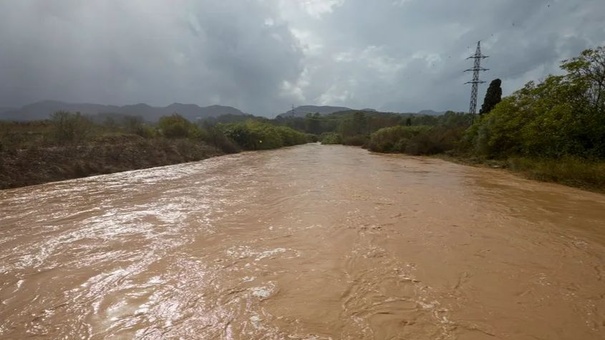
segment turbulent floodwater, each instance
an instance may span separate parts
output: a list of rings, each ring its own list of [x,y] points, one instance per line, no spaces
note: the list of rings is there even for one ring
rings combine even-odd
[[[0,191],[0,338],[15,339],[34,337],[61,339],[83,338],[192,339],[605,339],[605,196],[556,185],[526,181],[501,171],[468,167],[433,159],[371,154],[362,149],[338,146],[307,145],[293,148],[213,158],[201,162],[101,176],[4,191]]]

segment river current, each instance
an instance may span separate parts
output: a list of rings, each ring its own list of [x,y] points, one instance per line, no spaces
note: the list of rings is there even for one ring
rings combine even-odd
[[[44,338],[61,339],[557,339],[605,339],[605,196],[558,185],[529,181],[500,170],[470,167],[430,158],[375,154],[359,148],[312,144],[272,151],[251,152],[208,159],[200,162],[127,172],[0,191],[0,339]]]

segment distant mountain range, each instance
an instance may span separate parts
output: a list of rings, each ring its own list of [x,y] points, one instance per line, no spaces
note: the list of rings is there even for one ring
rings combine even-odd
[[[445,111],[441,112],[439,112],[431,110],[422,110],[417,113],[417,114],[424,115],[441,115],[445,113]]]
[[[160,117],[177,113],[192,121],[226,115],[248,115],[240,110],[230,106],[215,105],[203,107],[193,104],[174,103],[165,107],[154,107],[143,103],[131,105],[120,106],[83,103],[70,103],[48,100],[26,105],[20,108],[8,107],[0,107],[0,120],[9,120],[24,121],[48,119],[53,112],[60,111],[79,112],[83,114],[95,116],[99,119],[116,115],[141,116],[145,121],[156,122]],[[278,115],[283,118],[292,117],[304,117],[308,114],[318,113],[322,115],[345,111],[357,111],[348,107],[304,105]],[[416,113],[423,115],[440,115],[444,113],[431,110],[423,110]],[[377,112],[375,109],[365,108],[358,111]]]
[[[73,112],[80,112],[88,115],[111,114],[138,116],[142,117],[145,121],[157,121],[160,117],[177,113],[189,120],[195,120],[221,116],[224,115],[247,115],[235,107],[215,105],[203,107],[193,104],[187,104],[175,103],[165,107],[153,107],[146,104],[140,104],[120,106],[94,104],[86,103],[69,103],[48,100],[38,102],[18,108],[14,108],[0,107],[0,120],[10,120],[23,121],[48,119],[52,113],[63,110]]]
[[[307,114],[312,113],[310,114],[318,113],[321,115],[326,115],[337,112],[348,111],[357,111],[357,110],[346,107],[334,106],[322,106],[307,105],[303,106],[300,106],[286,112],[279,114],[278,117],[286,118],[289,117],[300,117],[304,118]],[[415,114],[424,115],[440,115],[444,113],[431,110],[421,110]],[[377,112],[377,110],[369,108],[365,108],[358,111],[373,112]]]

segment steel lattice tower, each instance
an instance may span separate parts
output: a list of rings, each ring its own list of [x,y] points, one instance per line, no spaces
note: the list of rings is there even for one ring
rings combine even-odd
[[[479,75],[481,71],[487,71],[488,69],[481,67],[481,60],[489,57],[481,54],[480,41],[477,44],[476,53],[466,59],[474,59],[474,64],[473,68],[465,70],[465,72],[473,71],[473,76],[472,81],[467,82],[464,84],[472,84],[471,96],[470,103],[469,113],[476,114],[477,99],[478,91],[478,85],[486,82],[479,79]]]

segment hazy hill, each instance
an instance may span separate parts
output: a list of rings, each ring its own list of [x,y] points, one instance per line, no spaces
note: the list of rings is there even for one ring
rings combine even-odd
[[[417,113],[417,114],[424,115],[430,115],[434,116],[441,115],[445,113],[445,111],[443,112],[439,112],[431,110],[422,110]]]
[[[15,120],[22,121],[48,119],[52,113],[62,110],[73,112],[80,112],[87,115],[108,114],[113,114],[139,116],[148,121],[155,121],[163,116],[178,113],[190,120],[204,119],[224,115],[245,115],[245,113],[235,108],[228,106],[215,105],[203,107],[193,104],[187,104],[175,103],[165,107],[153,107],[143,103],[132,105],[119,106],[82,103],[69,103],[48,100],[26,105],[18,109],[0,108],[0,120]]]
[[[303,118],[309,113],[318,113],[321,115],[326,115],[341,112],[363,111],[368,113],[377,112],[377,110],[370,108],[365,108],[360,110],[356,109],[352,109],[347,107],[329,106],[322,106],[306,105],[297,107],[292,110],[279,114],[278,117],[285,118],[298,117]],[[422,110],[416,113],[398,113],[404,115],[425,115],[436,116],[444,114],[446,112],[439,112],[431,110]]]
[[[8,111],[16,110],[18,108],[13,107],[10,107],[0,106],[0,113]]]
[[[351,108],[334,106],[322,106],[306,105],[297,107],[292,110],[279,114],[278,116],[286,118],[289,117],[305,117],[309,113],[318,113],[321,115],[331,114],[332,113],[342,111],[348,111],[352,110]]]

